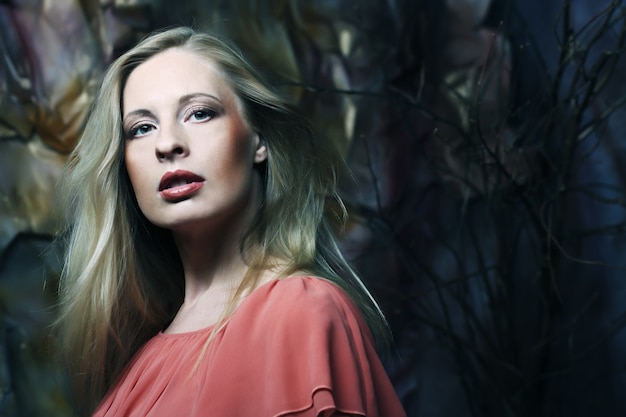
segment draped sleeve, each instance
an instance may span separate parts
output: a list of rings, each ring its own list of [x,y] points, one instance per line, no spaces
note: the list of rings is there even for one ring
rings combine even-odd
[[[242,372],[241,378],[249,378],[258,382],[252,390],[256,392],[256,410],[268,410],[262,415],[311,417],[331,415],[338,412],[348,415],[398,417],[405,415],[384,369],[378,357],[368,328],[357,308],[343,292],[333,284],[320,278],[288,278],[266,285],[253,303],[245,305],[238,317],[234,317],[225,334],[225,339],[229,331],[240,332],[233,338],[250,341],[246,346],[247,353],[253,362],[247,368],[249,373]]]

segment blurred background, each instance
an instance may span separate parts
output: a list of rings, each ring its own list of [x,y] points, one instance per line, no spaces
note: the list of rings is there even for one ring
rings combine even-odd
[[[394,333],[396,350],[385,358],[387,369],[410,416],[514,416],[626,416],[626,211],[626,80],[626,7],[622,0],[204,0],[0,0],[0,416],[73,416],[63,368],[57,361],[51,332],[61,255],[51,244],[58,227],[54,212],[54,187],[65,160],[79,137],[81,127],[107,64],[154,29],[184,24],[233,37],[253,62],[309,115],[316,126],[339,144],[352,171],[340,183],[351,217],[341,242],[386,312]]]

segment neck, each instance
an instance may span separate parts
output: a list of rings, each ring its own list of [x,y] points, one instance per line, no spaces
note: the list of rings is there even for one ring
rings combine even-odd
[[[230,218],[214,219],[203,224],[189,226],[184,230],[173,231],[173,233],[183,266],[185,281],[185,303],[192,302],[208,290],[229,292],[237,288],[247,271],[248,267],[241,251],[241,243],[244,235],[251,223],[256,210],[257,193],[253,191],[247,205],[239,212]]]
[[[193,297],[195,293],[200,292],[209,288],[224,287],[236,287],[247,270],[240,248],[242,233],[236,233],[231,230],[226,230],[209,234],[205,233],[178,235],[175,238],[183,266],[185,279],[185,298]]]

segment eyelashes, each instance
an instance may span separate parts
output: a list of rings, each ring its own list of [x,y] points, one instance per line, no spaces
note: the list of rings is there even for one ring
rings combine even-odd
[[[210,120],[214,118],[219,114],[214,110],[208,107],[195,107],[190,109],[187,116],[185,117],[185,121],[192,120],[199,122]]]
[[[219,115],[219,112],[208,106],[195,106],[188,109],[182,114],[182,123],[201,123],[209,121],[215,118]],[[142,137],[157,129],[157,125],[156,118],[153,118],[152,115],[145,115],[150,117],[150,120],[142,119],[132,125],[127,129],[124,129],[126,139],[130,139]]]
[[[145,123],[140,123],[136,125],[135,125],[129,129],[126,133],[126,138],[129,139],[143,136],[147,134],[156,128],[153,125]]]

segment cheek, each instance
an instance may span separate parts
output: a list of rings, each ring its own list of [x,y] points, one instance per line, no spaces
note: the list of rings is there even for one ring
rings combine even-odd
[[[145,178],[146,172],[145,165],[140,158],[137,158],[135,152],[129,152],[127,147],[125,152],[124,161],[126,169],[132,189],[140,204],[141,191],[146,188]]]
[[[254,162],[252,152],[250,136],[241,131],[236,131],[224,136],[224,140],[216,141],[214,143],[220,146],[215,146],[210,150],[207,149],[206,155],[212,155],[211,162],[207,161],[207,167],[210,167],[215,176],[222,178],[225,182],[234,184],[246,178],[253,167]]]
[[[136,165],[132,158],[130,158],[127,153],[124,159],[125,167],[131,184],[135,189],[135,179],[137,174],[136,169]]]
[[[238,141],[233,141],[231,148],[229,150],[229,155],[230,157],[227,164],[228,168],[225,170],[229,171],[231,180],[248,183],[254,171],[253,167],[254,163],[249,140],[240,140]]]

